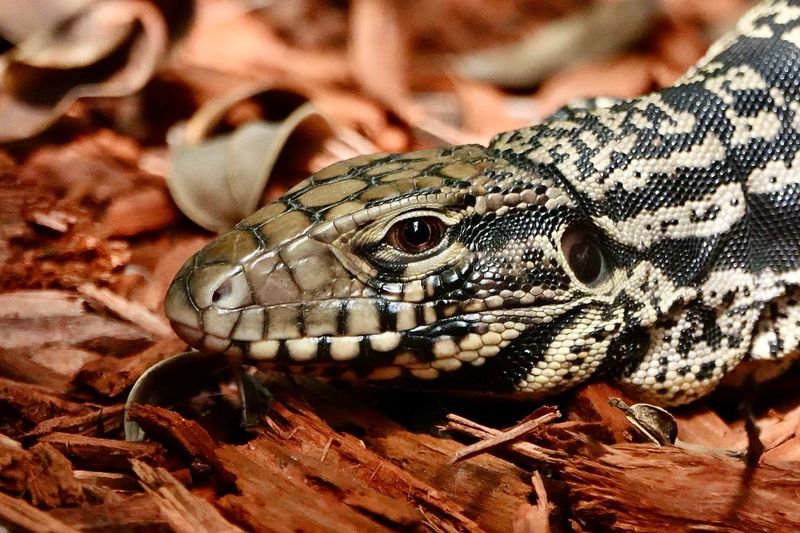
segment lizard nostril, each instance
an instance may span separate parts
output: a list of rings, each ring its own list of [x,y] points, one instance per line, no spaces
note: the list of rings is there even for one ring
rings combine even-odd
[[[233,287],[232,281],[229,277],[221,283],[214,291],[212,294],[212,303],[217,304],[224,301],[231,295]]]
[[[243,271],[233,269],[227,265],[211,265],[199,268],[192,272],[188,281],[188,286],[192,299],[192,303],[196,309],[203,310],[212,306],[219,309],[236,309],[252,303],[251,293],[248,281]]]

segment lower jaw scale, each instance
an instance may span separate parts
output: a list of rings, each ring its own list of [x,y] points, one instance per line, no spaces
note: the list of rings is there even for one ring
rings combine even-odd
[[[348,365],[338,366],[362,355],[389,354],[393,359],[384,361],[364,375],[359,375],[360,379],[368,381],[388,381],[407,375],[424,380],[433,380],[444,374],[456,371],[463,366],[480,366],[501,351],[510,341],[499,336],[482,338],[473,335],[465,340],[465,345],[475,350],[464,350],[452,340],[442,341],[437,351],[434,343],[429,353],[434,357],[429,360],[414,353],[401,348],[402,334],[398,332],[386,332],[374,335],[291,339],[254,341],[247,344],[247,358],[255,363],[262,362],[293,365],[297,373],[309,373],[303,370],[309,364],[333,365],[345,371]],[[326,358],[318,358],[319,346],[326,343]],[[346,378],[346,371],[337,378]],[[488,341],[497,344],[483,344]]]
[[[360,336],[346,336],[325,338],[330,359],[337,362],[352,360],[363,353],[365,345],[371,352],[386,353],[391,352],[399,348],[402,340],[402,334],[398,332],[385,332],[377,334]],[[248,348],[248,357],[254,360],[267,361],[276,359],[280,353],[284,353],[290,361],[301,363],[311,361],[317,358],[318,353],[322,338],[308,337],[304,338],[277,340],[263,340],[250,342]]]
[[[195,346],[202,340],[205,335],[205,333],[197,328],[185,325],[180,323],[172,322],[171,325],[173,329],[180,338],[190,345]]]

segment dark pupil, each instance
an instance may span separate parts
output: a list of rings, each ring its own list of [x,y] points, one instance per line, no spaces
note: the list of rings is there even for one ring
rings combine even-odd
[[[603,261],[600,249],[596,244],[587,239],[583,239],[570,248],[569,264],[576,276],[582,283],[589,284],[597,280],[601,273],[603,265]]]
[[[405,244],[413,248],[421,248],[430,242],[432,235],[431,227],[427,222],[421,219],[415,219],[407,222],[402,229],[402,238]]]

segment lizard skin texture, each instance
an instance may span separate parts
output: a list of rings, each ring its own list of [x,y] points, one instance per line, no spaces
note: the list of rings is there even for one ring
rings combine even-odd
[[[764,380],[786,370],[800,349],[800,0],[760,2],[673,87],[606,107],[567,107],[539,125],[498,135],[488,147],[469,145],[399,154],[377,154],[346,160],[320,171],[206,246],[179,271],[166,297],[166,312],[179,336],[201,351],[223,353],[283,371],[411,387],[496,394],[528,394],[531,399],[563,391],[591,378],[615,380],[638,397],[664,405],[687,403],[712,391],[724,377],[749,372]]]

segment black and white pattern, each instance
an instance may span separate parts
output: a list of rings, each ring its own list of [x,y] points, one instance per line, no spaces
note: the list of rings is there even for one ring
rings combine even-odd
[[[181,336],[199,349],[237,354],[273,367],[328,376],[497,393],[553,394],[598,375],[614,378],[641,397],[664,404],[685,403],[710,392],[726,375],[742,371],[744,362],[769,362],[778,374],[797,356],[800,328],[800,1],[772,1],[761,2],[675,86],[634,100],[564,109],[540,125],[498,135],[488,147],[464,146],[397,155],[377,154],[339,163],[316,174],[209,245],[182,268],[167,296],[167,313]],[[397,244],[397,234],[412,227],[424,245],[414,249]]]

